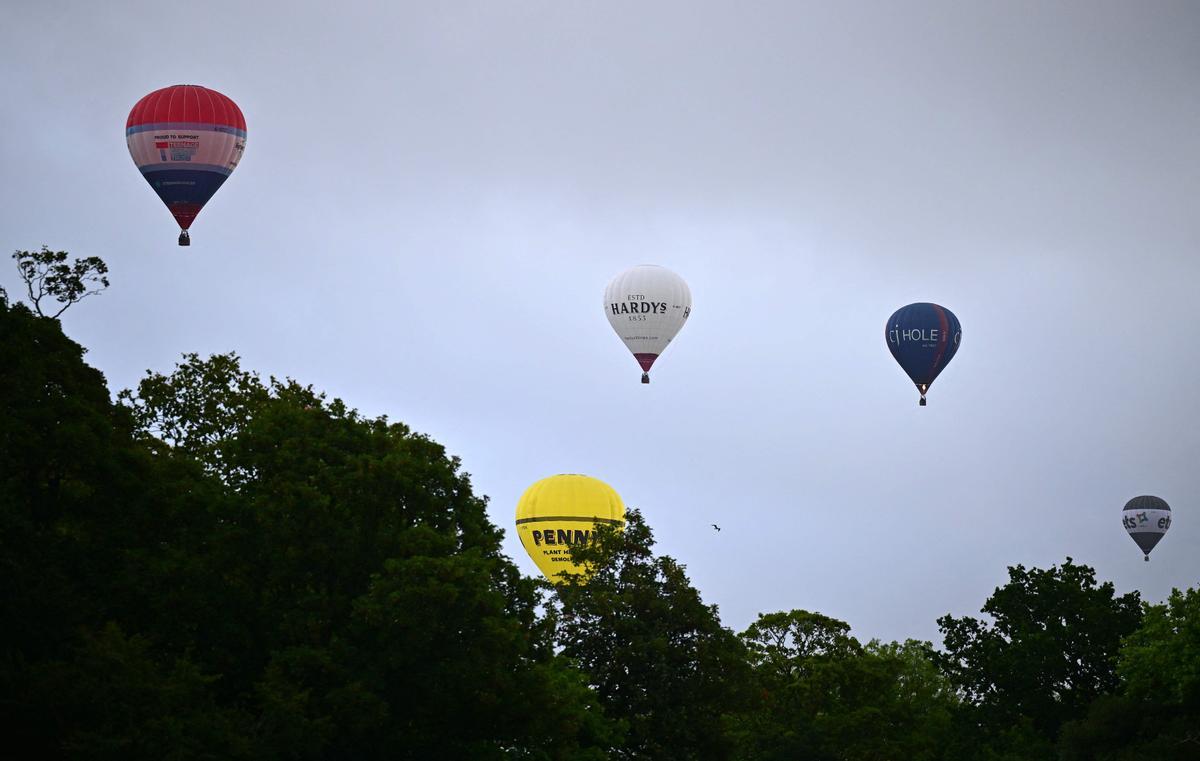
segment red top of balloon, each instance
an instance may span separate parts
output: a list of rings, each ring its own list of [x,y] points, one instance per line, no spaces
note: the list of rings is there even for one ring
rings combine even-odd
[[[151,92],[136,103],[129,115],[126,128],[155,123],[201,123],[225,126],[245,131],[246,123],[243,114],[234,101],[221,93],[198,85],[174,85]]]

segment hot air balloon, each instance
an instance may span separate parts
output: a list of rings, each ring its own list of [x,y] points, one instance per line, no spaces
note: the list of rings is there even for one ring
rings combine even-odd
[[[649,383],[649,370],[655,361],[683,326],[690,315],[692,301],[689,288],[682,278],[668,269],[653,265],[639,265],[617,275],[606,287],[604,303],[605,313],[610,323],[643,370],[642,383]]]
[[[1159,497],[1144,495],[1129,500],[1122,511],[1123,524],[1130,536],[1143,552],[1145,561],[1149,561],[1149,554],[1171,526],[1171,512],[1167,503]]]
[[[926,393],[933,382],[958,351],[961,338],[961,326],[954,314],[944,307],[930,303],[914,303],[901,308],[890,317],[885,327],[885,336],[890,352],[916,386],[920,394],[919,406],[926,406]]]
[[[237,166],[242,156],[246,140],[246,123],[241,111],[232,100],[217,91],[194,85],[176,85],[156,90],[139,100],[129,114],[126,131],[128,148],[135,164],[178,222],[181,229],[178,242],[182,246],[190,245],[189,228],[200,210]]]
[[[541,571],[551,582],[560,583],[564,581],[563,574],[577,575],[586,574],[586,568],[571,561],[570,547],[591,542],[597,525],[624,526],[625,507],[619,495],[609,486],[600,480],[582,475],[568,474],[549,477],[536,482],[525,491],[518,502],[516,512],[516,527],[523,546]]]

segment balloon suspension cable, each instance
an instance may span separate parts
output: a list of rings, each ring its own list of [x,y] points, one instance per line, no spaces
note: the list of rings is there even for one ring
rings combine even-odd
[[[178,246],[190,246],[190,236],[188,230],[181,230],[178,240]]]
[[[641,383],[645,384],[649,384],[650,380],[648,374],[649,373],[642,373]]]

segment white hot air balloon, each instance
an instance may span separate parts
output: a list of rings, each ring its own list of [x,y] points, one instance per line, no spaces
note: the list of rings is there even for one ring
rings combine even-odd
[[[642,368],[642,383],[649,383],[648,371],[690,316],[692,300],[689,288],[680,276],[663,267],[654,265],[638,265],[618,275],[606,287],[604,303],[605,313],[611,325]]]

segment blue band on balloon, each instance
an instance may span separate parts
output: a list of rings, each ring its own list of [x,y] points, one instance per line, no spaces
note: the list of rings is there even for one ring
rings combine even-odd
[[[192,204],[202,207],[219,188],[229,174],[211,171],[198,171],[191,169],[170,169],[143,174],[146,179],[165,204]]]
[[[128,126],[126,132],[127,136],[147,131],[168,131],[183,132],[203,131],[218,132],[246,138],[246,131],[232,126],[207,123],[168,122],[164,123],[150,123]]]
[[[218,165],[184,162],[162,162],[164,163],[149,164],[137,167],[145,175],[170,171],[212,172],[221,174],[227,177],[232,173],[232,169]]]

